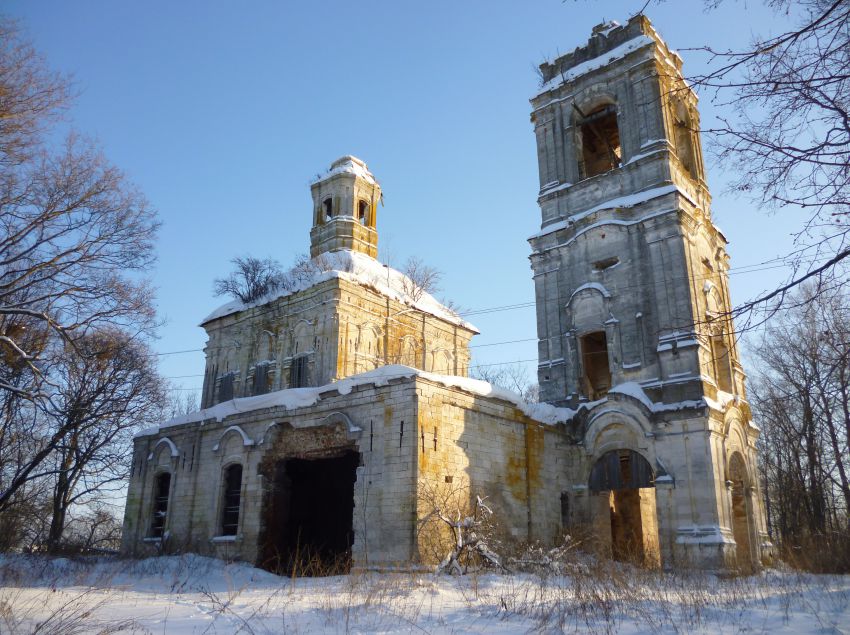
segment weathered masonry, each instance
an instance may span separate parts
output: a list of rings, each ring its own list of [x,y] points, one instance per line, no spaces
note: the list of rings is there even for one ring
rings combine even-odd
[[[188,550],[244,560],[275,570],[328,570],[433,563],[444,555],[421,529],[436,496],[464,504],[477,495],[488,496],[508,538],[555,543],[563,533],[590,532],[602,553],[652,566],[754,569],[770,555],[756,469],[757,428],[752,424],[730,319],[725,238],[713,224],[701,153],[696,98],[682,78],[680,57],[668,49],[645,17],[637,16],[626,25],[599,25],[586,45],[541,67],[545,81],[532,103],[540,173],[541,230],[530,238],[536,295],[541,404],[526,404],[514,394],[466,377],[475,328],[420,289],[408,277],[376,261],[379,184],[360,159],[343,156],[312,184],[311,259],[292,270],[279,291],[253,304],[228,303],[202,321],[208,338],[201,410],[144,431],[136,438],[124,525],[124,552],[138,555],[165,550]]]
[[[611,23],[596,27],[587,45],[542,66],[544,85],[532,102],[540,178],[541,230],[530,239],[536,294],[541,400],[581,410],[571,429],[581,448],[582,460],[569,495],[572,522],[593,523],[612,544],[613,551],[641,551],[666,563],[684,560],[749,569],[758,565],[768,544],[756,467],[757,428],[752,423],[729,307],[727,242],[712,221],[701,150],[697,98],[682,77],[682,59],[667,47],[643,15],[622,26]],[[612,389],[632,396],[628,404],[610,401]]]
[[[513,520],[507,532],[522,540],[539,535],[551,540],[560,531],[559,498],[546,496],[545,483],[567,478],[557,472],[556,442],[544,443],[545,436],[563,436],[563,430],[550,424],[571,414],[549,406],[523,404],[516,396],[465,376],[470,359],[469,342],[476,330],[400,273],[377,262],[376,206],[381,187],[362,161],[351,156],[339,159],[312,186],[311,262],[298,265],[282,290],[250,306],[231,301],[202,321],[208,335],[202,410],[151,429],[137,437],[124,526],[124,550],[137,555],[162,550],[189,550],[246,560],[274,570],[345,570],[350,566],[386,566],[434,559],[417,527],[434,492],[486,493]]]

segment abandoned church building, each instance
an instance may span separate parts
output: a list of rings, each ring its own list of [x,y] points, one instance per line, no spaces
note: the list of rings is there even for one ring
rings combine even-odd
[[[726,239],[712,221],[700,142],[696,96],[682,79],[682,59],[665,45],[646,18],[638,15],[622,26],[612,22],[596,27],[586,45],[541,66],[544,84],[531,102],[539,165],[541,229],[529,239],[537,308],[540,404],[523,403],[516,395],[467,377],[474,328],[402,274],[377,262],[379,184],[364,162],[347,155],[312,183],[311,261],[295,268],[277,291],[255,303],[230,302],[202,321],[208,336],[201,410],[146,430],[136,437],[123,534],[125,553],[145,556],[162,549],[195,551],[286,570],[306,555],[359,568],[435,563],[417,528],[429,511],[427,492],[450,488],[487,498],[505,532],[518,541],[551,543],[584,527],[603,553],[653,566],[752,570],[770,556],[756,464],[757,427],[752,423],[731,320]]]

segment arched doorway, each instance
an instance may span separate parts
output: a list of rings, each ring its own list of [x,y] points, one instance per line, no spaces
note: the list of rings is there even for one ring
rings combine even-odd
[[[736,545],[736,559],[738,568],[745,572],[752,572],[754,563],[752,552],[751,529],[751,505],[748,494],[749,480],[745,462],[740,452],[735,452],[729,457],[728,472],[728,480],[730,484],[732,530]]]
[[[637,452],[626,449],[607,451],[594,464],[590,472],[589,491],[602,499],[596,509],[595,524],[604,535],[600,538],[607,539],[610,530],[610,544],[612,557],[617,560],[627,561],[650,567],[660,566],[660,554],[654,481],[654,473],[648,461]]]

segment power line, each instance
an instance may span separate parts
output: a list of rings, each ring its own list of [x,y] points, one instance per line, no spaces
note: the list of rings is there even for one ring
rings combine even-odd
[[[459,317],[477,316],[537,306],[539,304],[536,300],[520,303],[516,303],[471,310],[458,313]],[[726,273],[731,276],[783,268],[788,264],[779,264],[771,266],[762,266],[772,262],[781,262],[784,258],[779,257],[761,262],[728,269]],[[697,282],[715,277],[715,273],[693,276],[686,274],[669,278],[659,282],[684,280],[689,279]],[[618,293],[629,290],[646,288],[658,283],[641,282],[633,285],[623,285],[615,288]],[[203,352],[203,348],[153,353],[153,355],[160,356],[198,352]],[[499,345],[503,343],[470,345],[471,348]],[[543,300],[544,304],[561,303],[561,299]],[[800,262],[811,263],[824,259],[812,258]],[[263,314],[269,312],[274,309],[270,308],[252,317],[259,317]],[[526,340],[516,340],[504,343],[513,343],[523,341],[530,341],[537,338],[530,338]]]

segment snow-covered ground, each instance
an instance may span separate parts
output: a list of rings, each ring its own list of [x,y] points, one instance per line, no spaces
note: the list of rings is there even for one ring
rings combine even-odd
[[[818,576],[772,571],[754,577],[722,578],[700,573],[663,574],[608,564],[577,565],[569,576],[479,574],[460,578],[408,573],[357,574],[340,577],[287,579],[247,566],[188,555],[134,561],[105,558],[74,560],[33,557],[6,557],[0,560],[0,633],[164,633],[181,635],[191,633],[518,633],[522,632],[669,633],[850,633],[850,576]]]

